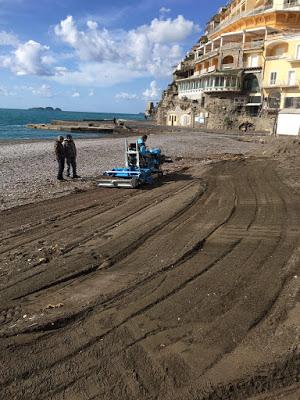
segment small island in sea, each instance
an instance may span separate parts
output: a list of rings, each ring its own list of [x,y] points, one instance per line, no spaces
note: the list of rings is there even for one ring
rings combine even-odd
[[[63,110],[59,108],[47,107],[32,107],[34,108],[30,108],[27,110],[34,111],[61,111]]]

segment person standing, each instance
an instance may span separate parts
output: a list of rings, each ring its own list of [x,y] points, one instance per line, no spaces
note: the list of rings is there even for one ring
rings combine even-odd
[[[64,180],[63,175],[65,163],[65,157],[64,148],[63,144],[64,138],[63,136],[58,136],[57,141],[56,139],[54,147],[56,159],[58,163],[58,170],[57,179],[61,181],[63,181]]]
[[[144,135],[137,140],[137,141],[139,149],[140,154],[143,156],[148,156],[146,155],[150,152],[147,150],[146,143],[148,136],[146,135]]]
[[[73,178],[80,178],[77,174],[76,158],[77,154],[76,146],[74,142],[71,134],[67,134],[66,139],[65,138],[63,148],[64,146],[64,152],[67,164],[67,175],[69,178],[70,174],[70,170],[72,166],[72,170]]]

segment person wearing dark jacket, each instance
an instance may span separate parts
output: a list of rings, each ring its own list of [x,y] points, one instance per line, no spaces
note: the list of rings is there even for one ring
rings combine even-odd
[[[76,167],[76,157],[77,155],[76,146],[72,138],[72,134],[67,134],[66,139],[65,138],[63,148],[64,146],[64,152],[67,164],[67,176],[70,176],[70,170],[72,166],[73,179],[74,178],[80,178],[77,174]]]
[[[54,148],[55,152],[56,159],[58,163],[58,170],[57,179],[61,181],[64,181],[63,174],[65,163],[65,157],[64,148],[63,144],[64,138],[63,136],[59,136],[55,142]]]

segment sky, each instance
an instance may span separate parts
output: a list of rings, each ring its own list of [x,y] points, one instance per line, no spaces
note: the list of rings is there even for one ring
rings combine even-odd
[[[172,71],[203,33],[206,22],[226,1],[218,0],[96,0],[0,0],[0,108],[23,108],[52,106],[72,111],[110,112],[138,113],[144,111],[147,101],[159,102],[162,92],[172,80]]]

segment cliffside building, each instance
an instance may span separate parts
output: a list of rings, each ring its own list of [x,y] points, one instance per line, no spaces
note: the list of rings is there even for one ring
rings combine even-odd
[[[284,109],[300,109],[300,0],[232,0],[227,6],[220,9],[207,24],[205,34],[191,50],[186,58],[174,70],[174,81],[164,93],[157,111],[158,122],[163,124],[193,126],[202,125],[213,129],[231,126],[237,127],[246,120],[253,123],[257,129],[273,130],[279,110],[282,116]]]

